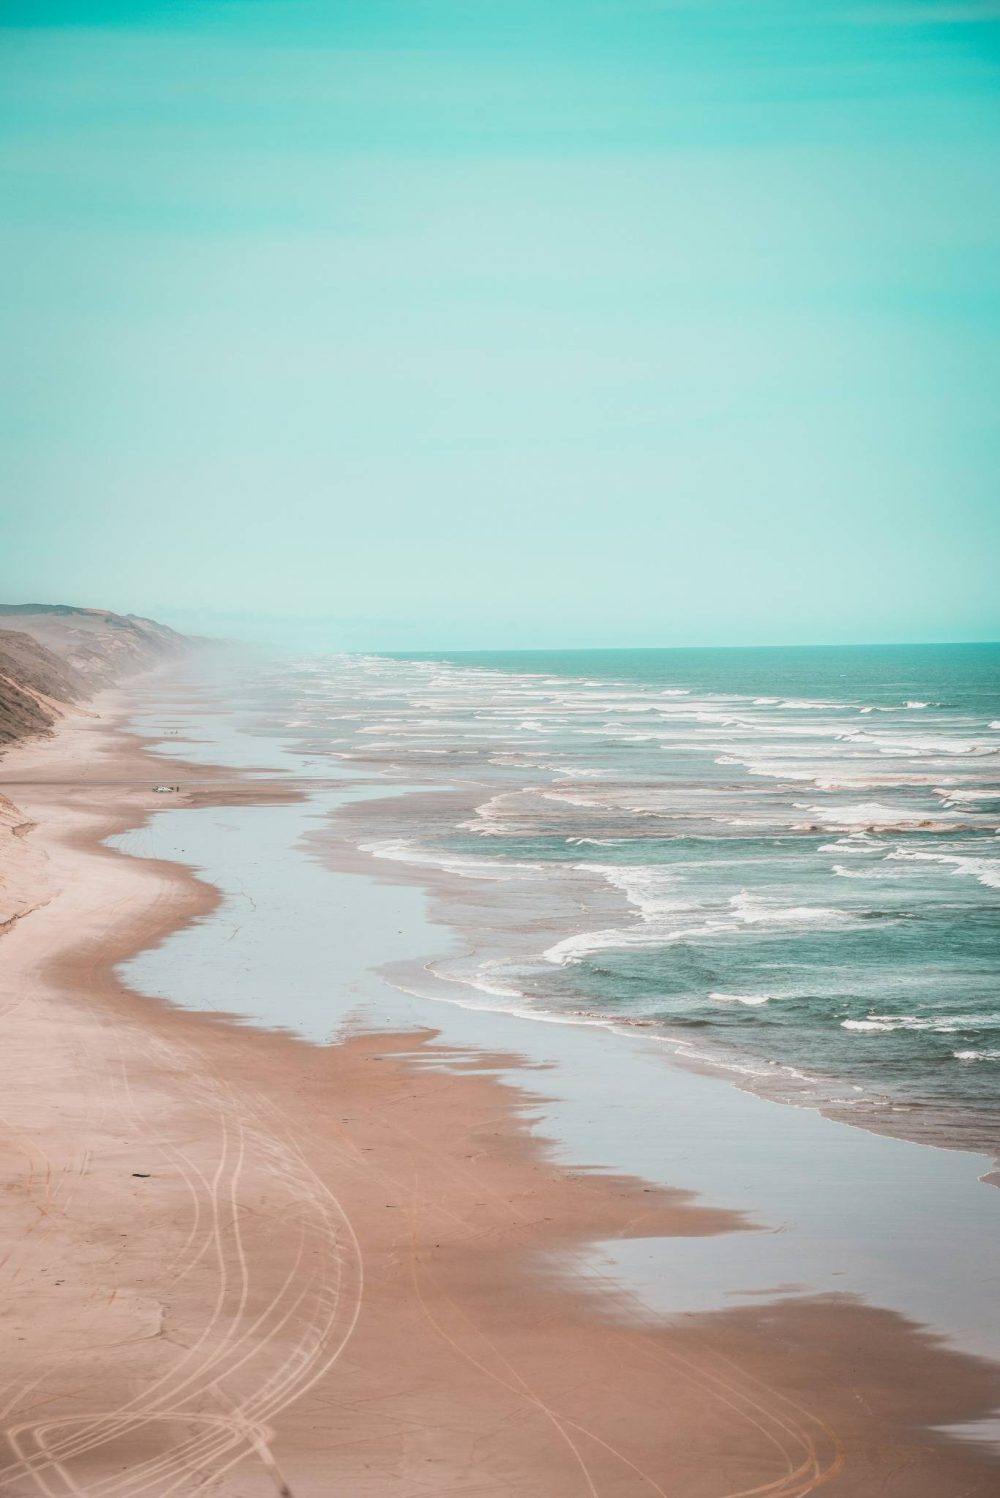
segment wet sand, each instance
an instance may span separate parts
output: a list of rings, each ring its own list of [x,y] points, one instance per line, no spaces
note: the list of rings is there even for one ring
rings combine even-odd
[[[229,938],[218,891],[172,860],[126,855],[101,840],[145,823],[168,802],[152,785],[180,783],[169,803],[185,810],[291,804],[304,785],[149,755],[105,702],[102,718],[72,719],[54,740],[20,749],[0,761],[0,787],[35,826],[28,836],[47,858],[29,911],[0,938],[5,1207],[0,1224],[3,1372],[0,1492],[18,1494],[348,1494],[561,1495],[794,1498],[825,1486],[832,1494],[947,1498],[996,1492],[1000,1462],[983,1446],[936,1429],[985,1417],[1000,1397],[997,1368],[954,1349],[901,1315],[834,1294],[764,1299],[729,1310],[663,1317],[595,1264],[594,1244],[753,1242],[766,1228],[746,1213],[555,1150],[537,1128],[544,1070],[527,1087],[510,1082],[519,1058],[445,1039],[433,1029],[346,1028],[327,1046],[139,996],[115,977],[115,966],[183,929]],[[217,992],[209,1008],[253,1011],[236,993]],[[314,913],[336,943],[336,916]]]

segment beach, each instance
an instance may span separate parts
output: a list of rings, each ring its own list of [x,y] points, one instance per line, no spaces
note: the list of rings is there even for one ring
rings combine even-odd
[[[25,1494],[483,1494],[794,1498],[821,1489],[850,1498],[947,1498],[996,1492],[1000,1344],[988,1277],[1000,1195],[983,1181],[990,1158],[881,1135],[735,1088],[719,1076],[679,1067],[654,1039],[446,1002],[404,980],[455,944],[413,868],[348,849],[343,827],[385,811],[400,785],[250,724],[244,689],[165,670],[68,717],[53,737],[15,747],[0,762],[0,788],[28,823],[18,915],[0,939],[2,1032],[9,1077],[4,1100],[2,1492]]]
[[[0,1498],[1000,1498],[1000,251],[1000,0],[761,0],[341,0],[6,0],[0,18],[6,382],[0,456]]]

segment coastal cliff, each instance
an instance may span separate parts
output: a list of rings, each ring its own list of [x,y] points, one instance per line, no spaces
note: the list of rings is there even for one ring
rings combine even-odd
[[[184,636],[151,620],[132,615],[120,615],[107,610],[58,605],[0,605],[0,747],[35,733],[47,732],[64,712],[96,691],[184,649],[189,643]]]
[[[190,647],[190,640],[167,627],[141,617],[70,605],[0,605],[0,753],[30,737],[50,734],[63,715],[87,701],[95,693]],[[0,931],[47,898],[44,859],[27,836],[32,825],[9,799],[0,794]]]

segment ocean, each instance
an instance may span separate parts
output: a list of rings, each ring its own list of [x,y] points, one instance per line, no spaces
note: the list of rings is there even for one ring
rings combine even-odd
[[[557,1022],[646,1030],[694,1065],[726,1070],[741,1084],[911,1137],[995,1151],[1000,1141],[1000,645],[568,651],[312,658],[269,667],[258,688],[261,730],[288,734],[321,764],[341,760],[386,782],[386,798],[346,808],[329,832],[395,877],[423,882],[433,895],[437,917],[457,934],[451,948],[393,968],[392,980],[419,993]]]

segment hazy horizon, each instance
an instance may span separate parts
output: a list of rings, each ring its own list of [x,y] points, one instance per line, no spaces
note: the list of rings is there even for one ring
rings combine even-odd
[[[970,642],[999,639],[1000,284],[1000,9],[992,3],[887,0],[838,8],[813,0],[704,0],[369,1],[332,7],[317,0],[10,0],[0,30],[5,371],[0,595],[11,601],[68,602],[151,615],[181,628],[366,650]]]
[[[244,614],[226,615],[210,611],[173,610],[166,606],[160,609],[119,610],[150,619],[184,633],[225,644],[241,645],[282,653],[322,654],[327,653],[380,654],[412,657],[435,656],[599,654],[603,653],[731,651],[757,652],[799,650],[806,651],[999,647],[1000,639],[831,639],[672,641],[599,640],[554,638],[543,642],[512,644],[503,634],[458,646],[449,644],[445,638],[401,645],[392,643],[395,634],[390,626],[372,627],[367,621]],[[88,608],[103,609],[110,606],[100,602],[58,598],[3,598],[0,605]],[[16,616],[7,627],[17,629]]]
[[[279,649],[294,649],[307,653],[338,651],[419,655],[423,653],[449,655],[500,652],[522,653],[666,650],[685,651],[735,649],[747,650],[900,648],[928,646],[990,646],[1000,644],[1000,639],[890,639],[706,640],[689,639],[685,641],[616,639],[565,639],[556,635],[539,643],[511,643],[506,634],[498,632],[479,641],[453,645],[443,636],[422,642],[417,637],[406,645],[393,644],[394,632],[355,620],[276,618],[246,616],[228,620],[210,615],[164,610],[154,617],[186,633]]]

